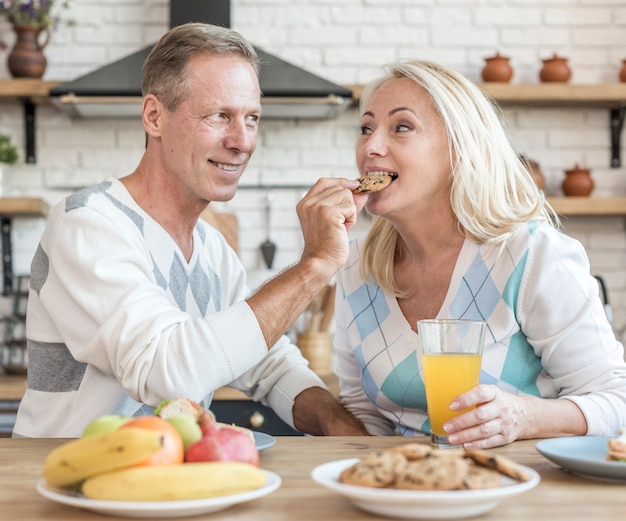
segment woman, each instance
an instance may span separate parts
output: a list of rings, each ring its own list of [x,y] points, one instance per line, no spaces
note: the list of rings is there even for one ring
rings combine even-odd
[[[424,435],[429,433],[424,387],[417,347],[417,320],[433,318],[481,319],[489,323],[479,386],[457,397],[449,406],[455,411],[478,405],[444,425],[450,442],[469,448],[489,448],[521,439],[577,435],[615,435],[626,422],[626,367],[623,348],[616,340],[603,309],[585,251],[579,242],[558,231],[558,219],[511,146],[493,106],[475,85],[452,70],[430,62],[416,60],[386,66],[386,74],[366,87],[361,100],[361,134],[355,151],[360,175],[384,172],[398,176],[385,190],[369,195],[365,208],[376,217],[367,238],[353,241],[349,260],[338,276],[337,328],[335,343],[341,402],[365,424],[370,434]]]

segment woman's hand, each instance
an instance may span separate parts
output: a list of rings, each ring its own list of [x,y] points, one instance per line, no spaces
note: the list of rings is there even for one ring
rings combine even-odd
[[[524,395],[516,395],[505,392],[493,385],[482,384],[458,396],[451,404],[451,410],[461,410],[476,405],[474,409],[458,415],[444,424],[444,429],[451,444],[461,444],[467,449],[485,449],[507,444],[519,439],[541,438],[574,435],[585,435],[587,431],[587,424],[583,413],[573,401],[566,399],[547,399]]]
[[[522,397],[507,393],[492,385],[481,384],[467,392],[460,395],[451,404],[450,409],[455,410],[462,410],[476,404],[476,408],[455,417],[444,424],[444,429],[451,444],[463,444],[465,448],[488,448],[503,445],[519,439],[523,433],[526,425],[530,419],[526,399]]]

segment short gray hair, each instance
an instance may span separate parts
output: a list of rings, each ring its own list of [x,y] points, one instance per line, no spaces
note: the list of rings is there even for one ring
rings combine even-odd
[[[199,54],[204,54],[218,56],[235,56],[240,57],[249,63],[258,75],[260,65],[259,58],[253,46],[237,32],[231,29],[204,23],[188,23],[176,27],[167,32],[152,49],[144,63],[142,70],[142,95],[153,94],[171,111],[175,111],[188,94],[188,79],[187,64],[191,58]]]

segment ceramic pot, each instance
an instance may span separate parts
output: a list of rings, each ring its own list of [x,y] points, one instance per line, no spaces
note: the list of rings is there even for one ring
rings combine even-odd
[[[620,70],[619,74],[619,78],[620,82],[626,82],[626,60],[625,58],[622,62],[622,67]]]
[[[9,71],[13,77],[20,78],[41,78],[46,70],[47,64],[47,60],[43,52],[48,43],[50,33],[48,27],[37,27],[26,25],[17,25],[12,27],[16,35],[16,40],[13,48],[9,54],[7,63]]]
[[[545,186],[545,177],[541,170],[537,162],[526,157],[521,154],[520,158],[526,167],[533,178],[537,186],[541,190],[543,190]]]
[[[509,82],[513,75],[513,69],[510,64],[509,58],[496,53],[496,55],[485,59],[485,65],[481,72],[483,81],[488,82]]]
[[[583,168],[582,169],[577,163],[574,168],[565,171],[566,176],[562,184],[563,193],[567,196],[589,196],[593,190],[594,186],[594,182],[591,177],[591,173],[589,169]]]
[[[571,77],[571,70],[567,62],[567,58],[557,56],[556,53],[550,58],[543,60],[543,64],[539,75],[541,82],[558,82],[565,83],[569,81]]]

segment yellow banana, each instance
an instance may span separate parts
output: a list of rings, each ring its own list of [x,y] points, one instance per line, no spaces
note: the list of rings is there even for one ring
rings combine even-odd
[[[102,473],[125,468],[140,463],[162,447],[162,437],[158,431],[131,427],[126,427],[111,432],[73,440],[54,449],[45,460],[43,471],[43,476],[50,485],[63,487],[75,485],[88,477]]]
[[[173,465],[137,467],[98,475],[87,479],[82,485],[81,490],[84,496],[91,499],[126,501],[167,501],[197,499],[224,496],[256,490],[266,484],[266,474],[260,469],[252,464],[241,462],[199,462]]]

